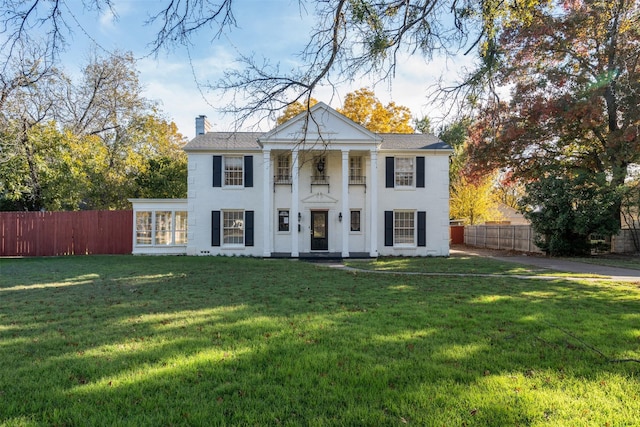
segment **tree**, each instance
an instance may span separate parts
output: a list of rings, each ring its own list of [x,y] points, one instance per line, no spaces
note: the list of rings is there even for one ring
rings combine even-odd
[[[411,120],[411,112],[406,106],[397,106],[394,102],[390,102],[385,106],[379,101],[372,90],[367,88],[363,88],[347,94],[342,108],[338,108],[337,111],[373,132],[380,133],[414,133],[414,129],[409,124]],[[277,124],[280,124],[315,105],[318,101],[311,97],[309,102],[305,105],[298,101],[293,102],[284,111],[282,115],[278,117]]]
[[[611,207],[618,203],[620,196],[615,190],[605,184],[607,177],[602,173],[594,175],[589,170],[569,175],[548,175],[526,184],[526,194],[521,201],[532,208],[525,213],[525,217],[530,220],[539,236],[535,244],[547,253],[555,256],[568,255],[586,255],[590,253],[590,235],[594,233],[607,236],[618,231],[618,223],[610,214]]]
[[[453,219],[463,220],[465,225],[474,225],[488,221],[497,221],[501,219],[501,215],[497,209],[493,193],[494,176],[490,176],[477,183],[469,181],[463,176],[452,183],[450,198],[450,217]]]
[[[128,207],[127,199],[139,193],[149,198],[168,194],[178,197],[186,196],[186,156],[181,149],[185,142],[173,123],[166,122],[142,95],[134,62],[130,53],[102,58],[94,57],[84,69],[81,80],[75,82],[58,69],[49,68],[43,73],[40,59],[14,65],[2,80],[0,103],[0,175],[0,204],[4,209],[27,210],[42,210],[111,209]],[[171,178],[160,182],[160,172],[170,173]],[[155,178],[143,179],[144,174],[155,174]],[[147,183],[150,189],[142,188]]]
[[[389,102],[385,107],[377,98],[373,90],[366,88],[362,88],[346,95],[343,105],[338,111],[342,114],[373,132],[380,133],[414,133],[414,129],[410,126],[411,118],[411,112],[406,106],[398,106],[393,102]]]
[[[301,13],[313,14],[316,25],[311,29],[306,46],[299,54],[302,64],[288,71],[266,59],[244,54],[240,59],[244,67],[229,71],[221,82],[213,87],[235,92],[235,99],[242,100],[240,105],[231,104],[223,109],[241,121],[253,115],[279,117],[291,102],[307,103],[319,86],[331,86],[366,75],[392,80],[403,54],[422,55],[427,61],[436,53],[472,52],[475,48],[482,59],[482,67],[466,81],[475,87],[485,82],[484,76],[491,74],[498,45],[496,38],[501,27],[528,20],[535,6],[549,0],[505,0],[412,0],[404,1],[338,0],[334,1],[300,0],[297,5]],[[202,37],[207,30],[213,40],[237,24],[232,9],[238,4],[232,0],[194,0],[186,2],[166,0],[158,3],[157,9],[151,11],[147,23],[158,29],[152,42],[152,52],[181,45],[188,45],[192,37]],[[32,41],[31,33],[45,33],[47,53],[54,59],[64,47],[74,19],[73,14],[62,0],[14,0],[0,7],[0,22],[3,36],[2,50],[11,52],[18,41]],[[113,0],[82,0],[85,9],[100,11],[108,8],[115,14]]]
[[[432,133],[432,127],[431,120],[429,117],[425,116],[420,119],[414,119],[414,127],[416,131],[420,133],[427,134]]]
[[[450,182],[452,185],[466,173],[468,158],[467,152],[468,136],[468,129],[472,122],[470,118],[465,117],[446,125],[441,128],[438,137],[444,142],[451,146],[454,151],[451,160],[449,171]]]
[[[580,0],[536,7],[529,22],[503,29],[499,38],[501,47],[496,74],[500,84],[513,86],[510,102],[496,102],[482,114],[472,134],[474,142],[470,151],[479,176],[497,168],[508,168],[517,179],[530,183],[527,187],[543,195],[540,185],[550,185],[547,193],[551,194],[558,184],[549,177],[558,177],[564,186],[577,185],[569,194],[593,198],[592,203],[605,203],[604,207],[590,204],[595,213],[606,206],[608,218],[594,214],[610,232],[620,228],[621,195],[628,173],[628,165],[640,161],[640,59],[640,5],[636,1],[623,0],[609,1]],[[597,186],[599,191],[583,192],[584,179],[577,179],[585,174],[608,178],[594,180],[589,187]],[[540,198],[536,202],[542,210],[554,201]],[[569,228],[566,238],[572,237],[569,230],[588,231],[590,227]]]
[[[303,105],[300,101],[295,101],[287,106],[282,114],[276,119],[276,124],[279,125],[287,121],[301,113],[306,111],[319,102],[314,98],[309,98],[307,102]]]

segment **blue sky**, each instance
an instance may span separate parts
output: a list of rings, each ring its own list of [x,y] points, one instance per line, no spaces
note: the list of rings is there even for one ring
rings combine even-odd
[[[117,17],[105,12],[99,15],[94,11],[85,11],[79,0],[66,0],[78,23],[70,21],[74,33],[69,39],[70,48],[63,57],[65,69],[70,73],[77,73],[86,60],[92,44],[97,43],[97,51],[106,50],[132,51],[137,60],[145,97],[158,102],[165,115],[176,123],[181,133],[190,138],[194,137],[195,116],[206,114],[216,130],[224,131],[232,128],[233,118],[221,115],[213,109],[226,103],[219,93],[205,92],[203,97],[197,83],[214,82],[221,77],[224,70],[238,65],[235,60],[240,54],[264,56],[274,62],[280,62],[283,69],[295,66],[298,60],[297,55],[305,46],[311,21],[309,15],[299,9],[298,0],[238,0],[233,3],[237,26],[220,38],[212,40],[212,32],[202,31],[188,51],[183,47],[161,52],[156,57],[148,56],[150,43],[155,37],[154,27],[143,25],[150,14],[158,8],[159,0],[114,0]],[[375,93],[384,104],[390,101],[409,107],[415,117],[429,116],[436,119],[443,113],[427,102],[427,89],[442,76],[452,83],[463,66],[471,66],[471,57],[453,61],[436,56],[429,64],[422,57],[405,55],[401,60],[394,81],[374,86]],[[329,89],[319,91],[314,97],[336,108],[340,106],[345,95],[362,87],[372,87],[373,82],[366,78],[340,86],[335,97]],[[261,121],[259,130],[268,131],[272,123]]]

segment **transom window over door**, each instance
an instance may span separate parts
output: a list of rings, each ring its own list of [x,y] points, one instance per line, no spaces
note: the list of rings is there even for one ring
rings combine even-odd
[[[224,186],[243,186],[243,165],[244,161],[242,156],[224,156]]]
[[[395,187],[414,187],[414,169],[415,171],[414,161],[415,159],[411,157],[395,157]]]

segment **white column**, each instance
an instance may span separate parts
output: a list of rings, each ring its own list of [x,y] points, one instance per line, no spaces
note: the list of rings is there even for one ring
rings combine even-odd
[[[271,150],[264,150],[263,153],[263,229],[263,256],[270,257],[273,250],[273,234],[272,230],[273,200],[273,192],[271,186]]]
[[[344,258],[349,256],[349,233],[350,229],[349,192],[349,151],[344,149],[342,151],[342,212],[341,210],[342,218],[342,251],[341,256]]]
[[[304,232],[303,226],[300,232],[298,231],[299,195],[299,154],[298,147],[295,147],[292,151],[292,180],[291,193],[292,195],[290,221],[291,227],[291,235],[292,239],[291,246],[291,257],[299,257],[299,243],[300,233]]]
[[[377,250],[378,241],[377,236],[378,224],[378,167],[377,152],[374,148],[370,153],[371,160],[370,165],[370,170],[371,180],[370,178],[371,188],[366,192],[370,195],[369,199],[370,203],[369,208],[369,221],[370,251],[370,257],[378,257],[378,248]]]

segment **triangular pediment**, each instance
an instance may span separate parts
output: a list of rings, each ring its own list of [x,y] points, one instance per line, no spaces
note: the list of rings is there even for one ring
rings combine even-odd
[[[317,192],[303,199],[302,202],[309,204],[334,204],[338,202],[338,200],[332,197],[325,193],[321,192]]]
[[[339,142],[357,143],[368,144],[381,142],[381,137],[349,119],[324,103],[319,102],[307,112],[303,112],[258,138],[261,144],[298,144],[302,142],[307,144]]]

